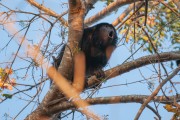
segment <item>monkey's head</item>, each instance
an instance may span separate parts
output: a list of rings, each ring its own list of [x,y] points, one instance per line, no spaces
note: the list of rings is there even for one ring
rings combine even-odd
[[[115,29],[111,24],[107,23],[101,23],[97,25],[93,28],[94,30],[92,36],[92,38],[93,46],[102,50],[105,50],[107,46],[111,45],[116,46],[117,42],[117,34]]]

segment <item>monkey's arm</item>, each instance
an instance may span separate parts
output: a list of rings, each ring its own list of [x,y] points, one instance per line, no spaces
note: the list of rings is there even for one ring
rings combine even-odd
[[[84,52],[81,51],[75,55],[74,58],[74,74],[73,87],[75,87],[75,88],[79,93],[83,91],[85,83],[85,78],[86,64],[86,60]]]
[[[111,55],[113,52],[115,48],[115,46],[114,45],[110,45],[106,48],[104,56],[102,55],[101,57],[103,58],[101,59],[100,60],[105,62],[105,65],[107,61],[110,59]],[[93,74],[96,75],[97,78],[101,78],[105,77],[104,71],[100,68],[100,69],[95,70]]]

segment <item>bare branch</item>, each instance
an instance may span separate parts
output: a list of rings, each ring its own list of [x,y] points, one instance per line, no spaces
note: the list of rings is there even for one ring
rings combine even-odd
[[[156,54],[151,55],[142,57],[133,61],[129,62],[126,63],[113,68],[109,70],[105,71],[105,74],[106,76],[104,81],[117,76],[130,71],[140,67],[144,67],[143,66],[155,63],[164,62],[175,60],[176,60],[180,59],[180,53],[179,51],[177,52],[168,52]],[[88,86],[91,86],[101,82],[103,82],[94,78],[96,77],[94,76],[90,78],[88,82]]]
[[[90,98],[86,99],[87,102],[92,105],[109,104],[126,103],[143,103],[143,101],[147,99],[150,96],[146,95],[126,95],[124,96],[120,96],[108,97],[104,97]],[[52,108],[47,110],[49,110],[48,112],[52,114],[56,113],[60,111],[64,111],[68,109],[71,109],[75,107],[72,103],[68,102],[65,102],[57,104],[49,107]],[[174,102],[175,97],[176,98],[178,102],[180,99],[180,95],[176,95],[179,97],[177,99],[176,96],[168,96],[169,99],[167,100],[168,99],[164,96],[156,96],[152,99],[154,102],[163,103],[161,104],[167,103],[169,104]]]
[[[177,75],[177,74],[180,70],[180,65],[179,67],[175,69],[173,73],[170,75],[164,80],[163,80],[153,93],[147,98],[140,108],[137,114],[136,115],[136,116],[134,120],[138,120],[140,116],[144,109],[150,101],[154,99],[154,98],[158,93],[163,86],[176,75]]]
[[[88,86],[90,87],[110,79],[111,78],[112,78],[125,73],[143,66],[155,63],[171,61],[171,60],[175,60],[180,59],[180,52],[168,52],[164,53],[161,53],[157,55],[157,54],[147,56],[143,57],[140,58],[130,62],[128,62],[113,68],[109,70],[105,71],[105,76],[106,76],[103,81],[98,80],[95,76],[93,76],[90,78],[89,78],[88,82]],[[60,100],[55,100],[53,104],[53,107],[55,104],[55,107]],[[161,58],[159,62],[159,60],[158,55]]]
[[[144,0],[116,0],[116,1],[110,4],[101,11],[99,12],[95,15],[85,20],[85,24],[89,25],[92,24],[108,15],[112,12],[119,8],[120,7],[125,5],[130,4],[134,2],[142,1]]]
[[[180,17],[180,14],[178,13],[167,4],[161,0],[158,0],[158,1],[169,9],[176,15],[179,17]]]
[[[114,26],[116,26],[123,21],[124,18],[128,15],[129,15],[129,13],[133,10],[134,6],[134,3],[130,4],[126,10],[111,24]],[[138,8],[140,6],[141,2],[137,2],[136,6],[135,7]]]
[[[31,117],[26,118],[29,119],[34,116],[33,115],[33,114],[37,116],[37,114],[41,116],[39,118],[51,116],[52,117],[47,111],[48,111],[47,104],[48,103],[54,99],[60,98],[64,97],[65,94],[67,98],[76,98],[79,100],[77,101],[72,101],[75,105],[78,108],[82,108],[81,112],[94,119],[98,119],[100,118],[85,108],[88,104],[81,99],[76,91],[77,90],[74,90],[70,84],[69,86],[67,82],[64,78],[64,77],[69,80],[73,79],[72,78],[72,64],[75,49],[77,46],[82,36],[83,32],[83,25],[85,13],[86,11],[84,2],[80,1],[82,0],[77,0],[75,1],[69,0],[69,16],[68,20],[69,28],[68,40],[68,44],[66,47],[64,55],[62,59],[61,66],[59,67],[59,71],[61,74],[61,75],[57,73],[57,71],[52,68],[49,69],[48,72],[49,77],[55,82],[57,86],[53,85],[52,89],[47,93],[44,99],[41,104],[31,115]],[[44,113],[42,116],[40,115],[43,113]],[[62,93],[61,91],[63,91],[63,95]]]
[[[45,6],[42,5],[38,3],[34,0],[28,0],[26,1],[40,10],[44,11],[45,13],[54,17],[59,18],[59,20],[63,25],[67,27],[68,25],[67,21],[61,17],[58,16],[61,16],[57,14],[57,13],[50,9],[45,7]],[[67,13],[67,12],[66,11],[66,13]]]

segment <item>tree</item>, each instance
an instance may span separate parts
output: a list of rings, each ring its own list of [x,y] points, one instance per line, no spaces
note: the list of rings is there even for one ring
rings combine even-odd
[[[18,103],[25,102],[24,106],[19,109],[18,113],[14,116],[7,114],[3,114],[8,118],[17,119],[21,115],[27,120],[48,119],[61,119],[65,118],[80,119],[86,118],[99,119],[113,119],[113,117],[102,113],[98,115],[90,110],[88,106],[104,104],[104,105],[126,103],[142,104],[136,108],[126,105],[123,111],[134,111],[130,116],[120,114],[120,118],[129,119],[137,119],[141,118],[152,119],[165,119],[164,115],[171,111],[171,118],[175,120],[180,118],[179,105],[179,73],[180,67],[174,64],[175,61],[180,59],[179,45],[180,41],[180,37],[179,33],[180,29],[180,13],[179,15],[180,4],[178,0],[170,0],[166,1],[158,0],[144,2],[141,0],[124,0],[108,1],[84,0],[54,1],[39,1],[31,0],[16,2],[0,0],[0,21],[2,41],[0,52],[1,57],[0,80],[1,93],[0,100],[1,105],[6,104],[3,108],[13,109],[9,105],[9,99],[18,105]],[[84,26],[88,26],[101,21],[111,22],[117,29],[119,37],[119,43],[113,55],[109,65],[105,68],[105,78],[98,80],[95,76],[91,76],[88,81],[88,86],[96,84],[101,84],[102,86],[95,89],[86,89],[80,96],[67,80],[72,80],[72,60],[78,48],[78,42],[82,37]],[[64,43],[68,44],[57,72],[54,67],[50,66],[52,62],[52,56],[56,56]],[[141,114],[147,112],[145,108],[151,111],[151,117]],[[54,83],[49,90],[49,77]],[[94,107],[103,111],[103,107]],[[23,116],[23,112],[30,115],[28,116]],[[87,19],[86,16],[90,16],[88,13],[93,14]],[[84,114],[79,118],[79,113]],[[109,90],[116,91],[108,93]],[[4,113],[8,112],[5,109]],[[100,11],[98,8],[102,8]]]

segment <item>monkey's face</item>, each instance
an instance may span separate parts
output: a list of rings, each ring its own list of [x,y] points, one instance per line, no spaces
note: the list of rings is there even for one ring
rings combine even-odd
[[[112,45],[114,44],[115,40],[117,37],[116,32],[113,26],[109,24],[104,24],[100,26],[97,26],[97,28],[94,32],[96,33],[93,35],[93,45],[97,48],[104,50],[105,50],[107,46]]]

